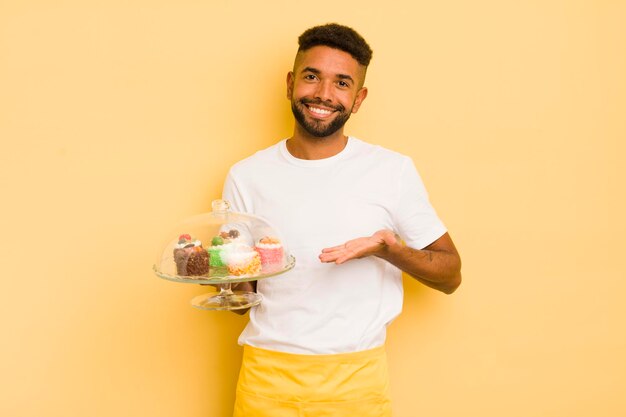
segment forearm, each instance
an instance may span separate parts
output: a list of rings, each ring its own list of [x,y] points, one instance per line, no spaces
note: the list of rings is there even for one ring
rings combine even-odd
[[[340,245],[323,249],[319,257],[322,262],[341,264],[348,261],[369,256],[376,256],[389,262],[431,288],[450,294],[456,290],[461,282],[461,264],[460,257],[448,233],[446,233],[428,246],[421,250],[411,248],[403,244],[398,236],[391,230],[384,229],[378,231],[371,236],[354,239]]]
[[[460,257],[450,240],[451,247],[446,248],[446,250],[435,248],[430,246],[422,250],[414,249],[405,245],[399,241],[384,245],[376,254],[379,258],[386,260],[422,283],[430,287],[448,294],[450,294],[456,290],[461,282],[461,262]],[[449,240],[448,236],[444,234],[445,240]]]

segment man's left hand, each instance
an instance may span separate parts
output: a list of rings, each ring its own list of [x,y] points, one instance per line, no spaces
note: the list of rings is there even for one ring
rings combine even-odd
[[[375,256],[380,254],[387,249],[388,246],[398,244],[399,240],[391,230],[381,230],[368,237],[363,237],[351,240],[341,245],[323,249],[319,257],[322,262],[340,264],[352,259],[356,259],[374,255]]]

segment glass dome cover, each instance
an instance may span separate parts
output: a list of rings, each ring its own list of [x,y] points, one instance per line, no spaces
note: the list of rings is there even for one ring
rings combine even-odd
[[[276,275],[291,269],[295,263],[295,259],[290,254],[279,232],[265,220],[257,216],[231,211],[229,202],[225,200],[217,200],[212,203],[212,212],[201,214],[185,219],[168,234],[158,253],[154,268],[156,275],[165,279],[180,282],[203,284],[219,284],[252,281]]]

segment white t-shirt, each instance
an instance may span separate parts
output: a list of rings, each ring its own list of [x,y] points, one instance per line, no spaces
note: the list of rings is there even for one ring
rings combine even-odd
[[[377,257],[351,260],[341,265],[322,263],[318,258],[323,248],[339,245],[349,240],[370,235],[381,229],[391,229],[401,236],[408,246],[420,249],[440,238],[447,231],[429,203],[425,188],[410,158],[349,136],[346,147],[337,155],[322,160],[304,160],[293,157],[288,151],[284,140],[232,166],[225,183],[223,197],[231,203],[234,211],[251,213],[264,218],[279,231],[287,248],[297,261],[294,269],[282,275],[258,281],[256,290],[263,295],[263,302],[250,310],[250,320],[239,339],[239,343],[277,351],[304,354],[326,354],[352,352],[374,348],[384,344],[387,326],[401,312],[403,295],[401,270]]]

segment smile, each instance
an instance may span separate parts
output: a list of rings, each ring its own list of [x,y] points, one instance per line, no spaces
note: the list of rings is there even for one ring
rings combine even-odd
[[[332,114],[334,111],[311,106],[309,105],[306,106],[308,110],[316,115],[322,116],[326,116]]]

